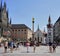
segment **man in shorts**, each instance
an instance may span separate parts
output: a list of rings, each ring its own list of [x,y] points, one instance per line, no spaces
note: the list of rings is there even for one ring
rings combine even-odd
[[[6,40],[4,43],[4,51],[6,54],[8,46],[8,42]]]

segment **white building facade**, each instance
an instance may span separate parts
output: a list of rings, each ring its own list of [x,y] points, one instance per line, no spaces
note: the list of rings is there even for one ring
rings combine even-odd
[[[53,42],[53,25],[51,23],[50,15],[49,17],[47,27],[47,43],[51,42],[52,44]]]
[[[35,40],[37,43],[46,44],[46,39],[43,33],[39,28],[39,26],[37,30],[34,34],[34,38],[37,40]]]

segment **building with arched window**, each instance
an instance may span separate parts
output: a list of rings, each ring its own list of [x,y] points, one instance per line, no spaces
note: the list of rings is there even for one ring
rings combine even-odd
[[[51,24],[51,20],[50,15],[48,19],[47,30],[47,43],[51,42],[52,44],[53,42],[53,25]]]
[[[39,24],[38,27],[35,33],[34,34],[35,41],[38,43],[45,44],[46,44],[46,35],[44,34],[48,34],[46,32],[42,32],[39,28]]]

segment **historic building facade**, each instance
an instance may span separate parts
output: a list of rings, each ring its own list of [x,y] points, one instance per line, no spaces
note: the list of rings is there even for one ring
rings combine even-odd
[[[49,15],[49,17],[47,27],[47,43],[52,42],[53,44],[53,25],[51,23],[51,19]]]
[[[38,29],[37,30],[34,34],[35,41],[38,43],[45,44],[46,44],[46,35],[47,33],[46,32],[42,32],[39,28],[39,24],[38,26]]]
[[[60,16],[57,21],[55,23],[53,27],[53,36],[55,41],[59,41],[60,39]]]
[[[12,24],[12,29],[11,27],[12,31],[12,38],[13,40],[17,40],[21,42],[27,42],[31,37],[32,39],[32,33],[31,29],[24,24]]]
[[[11,28],[10,30],[11,26],[11,19],[9,23],[9,20],[8,11],[6,7],[6,3],[4,1],[4,5],[2,5],[2,0],[0,3],[0,37],[8,37],[9,36],[10,38],[11,34]]]

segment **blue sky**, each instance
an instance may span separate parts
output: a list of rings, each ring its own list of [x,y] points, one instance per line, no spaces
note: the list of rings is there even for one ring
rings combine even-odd
[[[39,23],[39,26],[42,31],[43,29],[44,31],[44,26],[46,30],[46,26],[48,22],[49,15],[50,15],[52,22],[52,24],[54,24],[60,15],[60,0],[5,0],[7,5],[7,8],[9,12],[9,19],[11,16],[12,22],[12,23],[17,24],[25,24],[29,27],[32,28],[32,19],[34,16],[35,20],[35,24],[34,22],[35,26],[34,25],[35,28],[34,29],[36,30]],[[4,3],[4,0],[3,1]]]

